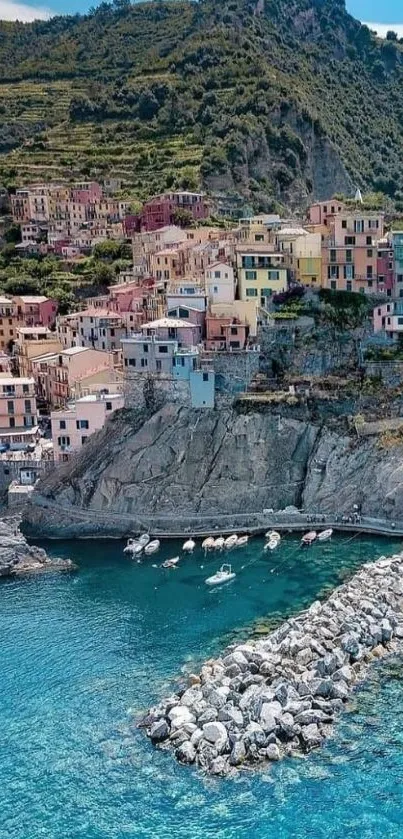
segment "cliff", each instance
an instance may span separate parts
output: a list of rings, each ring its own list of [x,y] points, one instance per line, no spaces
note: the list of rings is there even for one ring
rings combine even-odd
[[[342,431],[332,430],[319,422],[278,417],[270,410],[238,412],[234,409],[199,411],[167,404],[148,418],[134,411],[118,411],[102,431],[92,437],[80,454],[70,463],[57,469],[38,484],[25,514],[25,522],[34,532],[52,536],[121,536],[140,528],[175,534],[203,526],[207,529],[244,526],[266,508],[281,509],[290,505],[323,512],[350,513],[354,503],[360,503],[363,514],[403,520],[403,487],[402,448],[398,444],[389,450],[380,450],[373,438],[358,440]]]
[[[397,39],[382,41],[346,12],[344,0],[212,0],[140,3],[117,0],[110,4],[103,2],[86,16],[57,17],[28,24],[0,22],[0,86],[3,118],[0,130],[0,183],[19,186],[22,180],[49,180],[49,169],[54,179],[121,177],[125,194],[140,199],[169,188],[193,189],[201,184],[214,191],[233,191],[257,208],[269,209],[279,202],[293,208],[313,198],[326,199],[335,191],[350,193],[356,186],[383,192],[403,203],[403,140],[400,123],[403,106],[403,47]]]

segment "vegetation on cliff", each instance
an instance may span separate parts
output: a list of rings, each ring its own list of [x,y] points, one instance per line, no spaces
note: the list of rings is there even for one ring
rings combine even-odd
[[[61,17],[30,24],[0,22],[0,72],[2,124],[0,131],[0,179],[6,186],[37,178],[116,175],[123,180],[125,194],[140,197],[169,187],[196,188],[201,182],[208,188],[245,193],[257,208],[268,208],[280,201],[293,207],[309,196],[326,197],[335,189],[349,192],[353,184],[383,192],[403,203],[403,84],[402,46],[395,40],[380,41],[346,12],[343,0],[227,0],[219,4],[211,0],[140,3],[132,5],[126,0],[116,0],[111,4],[103,3],[87,16]]]

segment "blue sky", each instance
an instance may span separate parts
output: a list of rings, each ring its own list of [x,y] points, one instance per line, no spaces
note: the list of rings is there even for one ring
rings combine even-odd
[[[96,5],[99,0],[0,0],[0,19],[11,19],[28,20],[37,17],[48,17],[50,13],[68,14],[78,12],[84,12],[92,5]],[[351,14],[364,22],[370,23],[378,30],[380,35],[384,35],[389,27],[394,24],[399,33],[403,38],[403,0],[358,0],[346,0],[347,7]]]

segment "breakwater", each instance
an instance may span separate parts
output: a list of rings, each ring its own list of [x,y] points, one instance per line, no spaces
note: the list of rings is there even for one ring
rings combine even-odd
[[[188,686],[151,709],[139,723],[155,744],[171,749],[180,762],[197,765],[210,774],[226,775],[243,766],[252,766],[307,752],[320,745],[333,732],[333,724],[355,687],[364,677],[371,662],[401,648],[403,640],[403,553],[365,565],[349,582],[335,590],[327,600],[314,602],[307,611],[287,621],[267,637],[230,647],[222,657],[206,662],[198,675],[190,675]]]

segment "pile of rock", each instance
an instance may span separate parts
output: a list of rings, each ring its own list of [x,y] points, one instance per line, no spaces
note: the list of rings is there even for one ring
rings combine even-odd
[[[51,560],[43,549],[36,546],[29,545],[19,528],[19,520],[14,517],[6,517],[0,520],[0,577],[18,575],[28,573],[51,570],[71,570],[75,567],[71,560]]]
[[[280,759],[285,756],[308,751],[320,745],[331,732],[335,716],[341,711],[353,688],[364,675],[370,661],[398,649],[403,640],[403,553],[366,565],[346,584],[339,588],[323,603],[317,601],[304,613],[287,621],[268,637],[231,647],[225,656],[206,662],[198,676],[190,676],[188,687],[150,710],[141,723],[154,743],[170,747],[179,761],[200,766],[205,771],[215,774],[228,774],[235,767]]]

